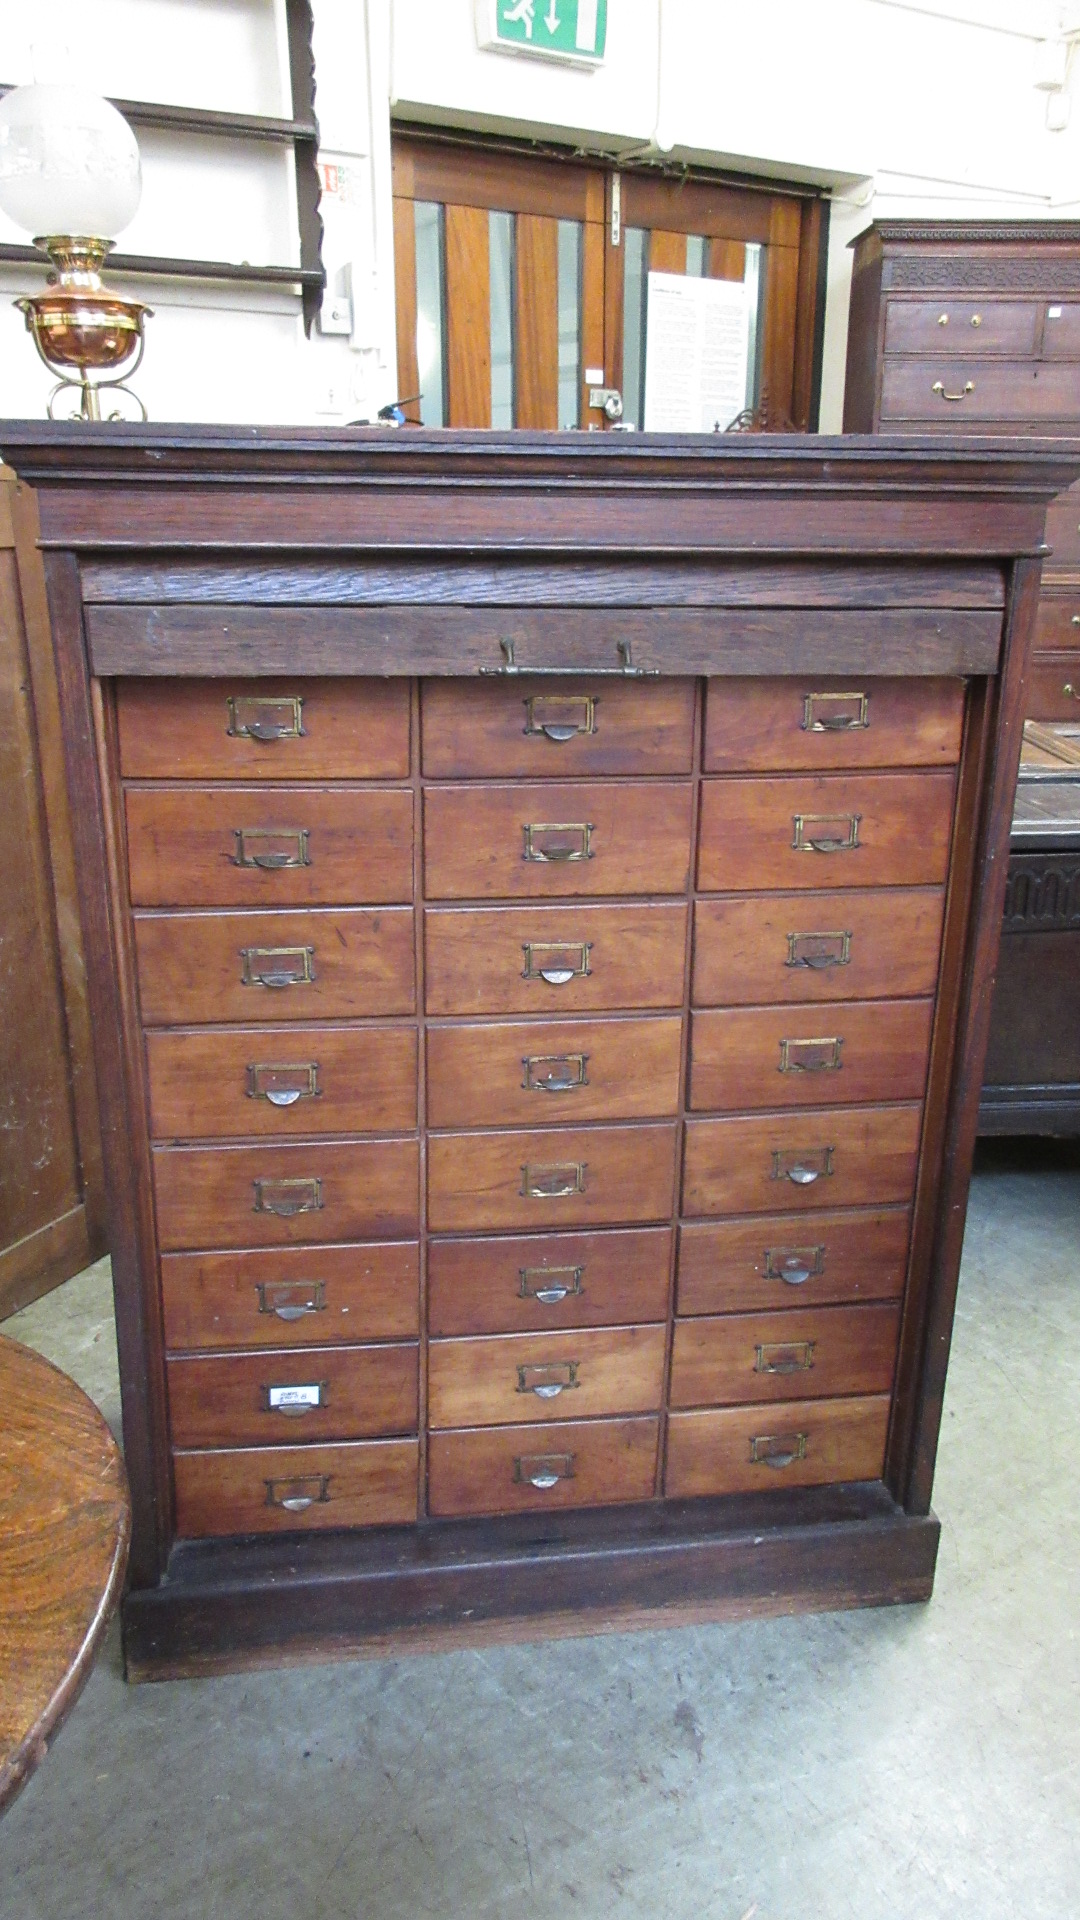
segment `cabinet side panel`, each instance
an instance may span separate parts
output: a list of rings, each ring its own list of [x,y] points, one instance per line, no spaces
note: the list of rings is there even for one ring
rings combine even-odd
[[[64,552],[48,555],[45,564],[65,746],[95,1062],[115,1294],[126,1463],[132,1498],[133,1527],[129,1577],[135,1586],[155,1585],[164,1565],[171,1528],[163,1380],[149,1183],[131,1146],[146,1137],[138,1104],[139,1081],[131,1007],[133,992],[131,967],[123,965],[107,824],[98,787],[98,758],[76,560]]]

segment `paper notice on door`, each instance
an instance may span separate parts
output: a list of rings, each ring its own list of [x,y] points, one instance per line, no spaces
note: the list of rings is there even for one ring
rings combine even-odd
[[[650,272],[648,276],[644,426],[648,432],[708,432],[725,430],[747,404],[750,327],[749,289],[741,282]]]

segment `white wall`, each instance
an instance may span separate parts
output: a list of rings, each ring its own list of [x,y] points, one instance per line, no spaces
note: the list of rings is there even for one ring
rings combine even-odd
[[[1047,130],[1047,95],[1033,84],[1041,39],[1058,31],[1061,0],[696,0],[609,0],[608,58],[598,71],[556,67],[477,48],[472,0],[314,0],[317,95],[323,162],[333,169],[322,206],[331,292],[352,297],[352,334],[304,339],[298,296],[291,291],[158,281],[126,287],[156,307],[137,384],[154,418],[290,421],[345,419],[371,413],[395,392],[389,116],[568,140],[609,156],[650,154],[825,185],[833,191],[822,428],[840,426],[850,264],[847,242],[876,215],[1080,217],[1080,99],[1066,131]],[[283,0],[53,0],[41,47],[10,6],[0,11],[0,81],[61,78],[74,71],[109,95],[270,114],[291,113]],[[298,262],[294,184],[288,150],[142,131],[145,199],[121,249],[277,264]],[[0,269],[0,414],[40,413],[49,383],[8,300],[41,283],[30,270]],[[1080,95],[1080,53],[1073,53],[1069,86]],[[0,239],[20,238],[0,218]]]

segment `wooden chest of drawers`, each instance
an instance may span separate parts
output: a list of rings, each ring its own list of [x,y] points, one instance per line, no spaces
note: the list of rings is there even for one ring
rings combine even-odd
[[[855,241],[844,417],[845,432],[1014,433],[1080,438],[1080,221],[1029,223],[878,222]],[[1080,484],[1053,501],[1047,516],[1047,546],[1026,710],[1033,719],[1066,720],[1080,718]]]
[[[1074,468],[1044,449],[829,443],[102,431],[10,429],[4,451],[39,488],[76,819],[110,1183],[127,1449],[137,1524],[124,1628],[129,1671],[179,1671],[281,1651],[482,1632],[493,1618],[532,1628],[926,1596],[938,1539],[929,1501],[996,940],[1045,506]]]

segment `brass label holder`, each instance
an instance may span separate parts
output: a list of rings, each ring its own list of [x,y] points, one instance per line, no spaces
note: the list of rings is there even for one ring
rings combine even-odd
[[[587,1066],[589,1056],[584,1053],[561,1055],[524,1057],[522,1061],[523,1073],[522,1085],[524,1089],[549,1093],[566,1093],[588,1085]]]
[[[575,1457],[573,1452],[514,1456],[512,1478],[515,1485],[528,1484],[541,1491],[550,1490],[562,1480],[574,1479]]]
[[[246,1097],[256,1099],[262,1099],[279,1108],[291,1107],[301,1100],[322,1097],[322,1090],[318,1084],[319,1066],[317,1062],[303,1063],[248,1063],[246,1070]]]
[[[521,1168],[522,1180],[520,1191],[522,1196],[540,1199],[556,1199],[584,1193],[586,1189],[587,1162],[526,1165]]]
[[[312,864],[309,845],[310,829],[245,828],[233,830],[236,847],[231,862],[238,868],[272,871],[307,867]]]
[[[591,836],[596,826],[590,822],[523,823],[523,858],[526,862],[545,863],[566,863],[587,860],[595,857],[591,844]]]
[[[857,814],[812,815],[798,814],[793,817],[793,835],[792,846],[794,850],[826,854],[838,853],[857,849],[860,844],[858,834],[862,816]]]
[[[556,744],[564,744],[576,737],[596,735],[597,729],[597,695],[583,694],[531,694],[524,701],[525,714],[524,735],[541,736]]]
[[[258,1300],[258,1312],[262,1315],[273,1315],[283,1322],[293,1323],[311,1314],[326,1311],[325,1282],[298,1282],[257,1282],[255,1288]]]
[[[581,1384],[578,1377],[580,1362],[576,1360],[546,1364],[519,1363],[516,1368],[517,1384],[515,1391],[519,1394],[530,1393],[541,1399],[550,1400],[557,1398],[564,1392],[577,1389]]]
[[[788,956],[784,964],[788,968],[802,968],[817,971],[850,964],[851,956],[852,932],[848,930],[832,930],[819,932],[792,932],[787,935]]]
[[[277,1480],[269,1479],[265,1480],[267,1506],[280,1508],[289,1513],[300,1513],[315,1505],[329,1503],[331,1474],[320,1474]]]
[[[869,728],[869,696],[862,692],[819,691],[808,693],[804,699],[804,709],[801,730],[818,733],[847,732]]]
[[[289,1218],[305,1213],[322,1210],[324,1204],[321,1178],[282,1178],[260,1177],[254,1180],[254,1212],[272,1214],[281,1218]]]
[[[240,950],[241,964],[241,983],[245,986],[259,986],[271,989],[279,989],[315,983],[314,961],[315,949],[310,946],[290,947],[245,947]]]
[[[832,1036],[815,1038],[782,1038],[779,1043],[780,1059],[778,1070],[782,1073],[836,1072],[842,1069],[843,1037]]]
[[[251,739],[260,743],[269,743],[304,736],[302,720],[303,696],[234,695],[227,698],[228,725],[226,730],[229,737]]]
[[[592,942],[530,942],[523,943],[524,965],[521,976],[525,979],[541,979],[550,985],[564,985],[574,978],[589,976]]]
[[[782,1470],[807,1457],[808,1434],[803,1431],[751,1437],[749,1443],[751,1464],[762,1465],[775,1470]]]
[[[585,1267],[581,1266],[519,1268],[518,1297],[525,1299],[532,1298],[545,1305],[557,1304],[570,1297],[580,1297],[584,1291],[582,1283]]]

